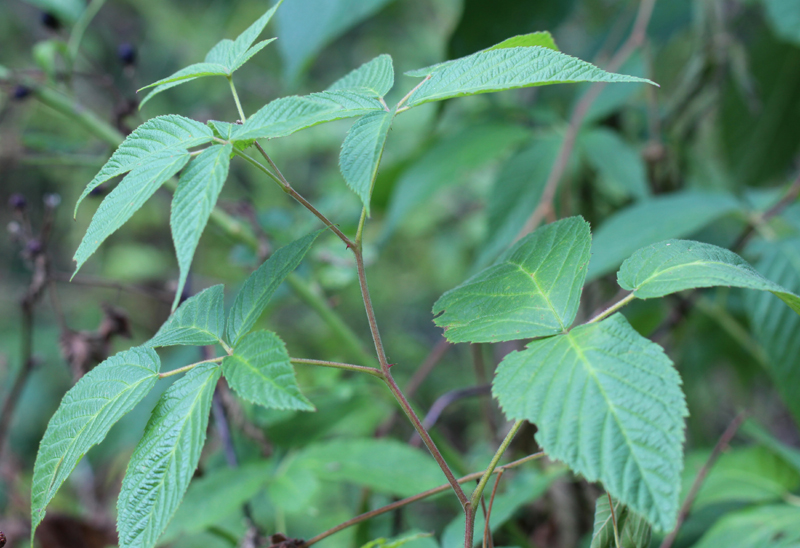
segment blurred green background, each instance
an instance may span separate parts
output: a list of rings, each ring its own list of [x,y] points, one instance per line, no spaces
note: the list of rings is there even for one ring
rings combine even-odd
[[[36,449],[47,422],[81,367],[66,351],[97,334],[110,306],[130,324],[130,339],[115,333],[105,351],[115,352],[148,339],[168,316],[178,270],[168,229],[170,193],[163,189],[99,250],[70,284],[71,258],[108,184],[91,196],[73,221],[71,212],[78,195],[111,153],[107,143],[36,99],[35,86],[55,89],[125,134],[151,117],[172,112],[198,120],[236,120],[236,110],[224,79],[206,78],[162,93],[138,111],[136,90],[200,59],[220,38],[233,38],[267,9],[267,1],[201,1],[107,0],[88,24],[72,67],[62,52],[86,5],[82,0],[5,0],[0,6],[0,204],[20,194],[28,204],[0,208],[0,221],[10,229],[0,243],[0,401],[7,401],[20,367],[21,300],[31,283],[32,249],[57,195],[46,251],[58,300],[43,296],[34,309],[34,369],[22,388],[0,464],[0,527],[16,546],[26,546],[30,479]],[[584,319],[615,295],[615,267],[636,248],[668,237],[688,237],[730,248],[754,216],[773,205],[797,173],[800,144],[800,3],[795,0],[658,0],[644,42],[618,71],[653,79],[660,88],[629,84],[606,87],[591,107],[579,134],[556,199],[557,217],[582,214],[595,230],[594,256],[580,314]],[[497,362],[516,344],[447,347],[432,320],[431,305],[442,294],[491,261],[513,240],[538,202],[576,104],[588,87],[560,85],[477,96],[417,107],[395,120],[383,158],[365,238],[370,288],[396,379],[403,387],[433,350],[447,350],[412,399],[422,414],[445,392],[487,383]],[[549,29],[563,52],[603,66],[629,35],[639,2],[611,0],[518,1],[514,0],[286,0],[264,35],[279,37],[234,75],[246,114],[275,98],[321,90],[347,72],[381,53],[391,53],[397,73],[388,101],[397,101],[417,82],[401,72],[472,53],[516,34]],[[337,441],[370,440],[395,409],[391,395],[370,379],[297,366],[300,385],[319,410],[314,415],[266,411],[235,402],[234,439],[240,461],[260,466],[264,488],[250,494],[241,478],[226,478],[223,449],[213,427],[197,479],[186,505],[218,504],[222,510],[198,527],[184,510],[169,533],[176,546],[226,546],[245,531],[240,504],[249,497],[252,517],[264,532],[307,538],[358,513],[442,481],[428,459],[420,467],[363,447],[363,466],[378,461],[401,487],[383,489],[363,477],[363,468],[334,474],[324,459],[351,459],[355,446],[336,446]],[[750,334],[743,292],[719,289],[698,297],[635,303],[625,313],[637,329],[664,344],[683,377],[688,402],[687,483],[734,414],[745,408],[786,447],[800,445],[797,423],[785,405],[800,386],[783,385],[779,395],[763,363],[770,350]],[[518,473],[503,485],[496,509],[498,546],[587,547],[597,490],[550,463]],[[43,526],[42,547],[105,546],[113,529],[115,499],[126,463],[158,395],[153,394],[111,431],[109,439],[90,453],[54,502],[50,525]],[[757,442],[754,425],[718,466],[721,471],[675,546],[689,546],[731,507],[796,496],[800,472]],[[338,173],[338,152],[351,120],[318,126],[265,144],[289,181],[347,233],[354,233],[362,205]],[[319,222],[252,167],[235,160],[219,204],[253,229],[272,250],[319,227]],[[433,433],[459,475],[484,468],[505,422],[494,401],[484,396],[457,400],[445,410]],[[324,234],[298,272],[370,348],[370,338],[351,255],[333,234]],[[410,530],[438,532],[407,547],[457,546],[456,500],[445,496],[338,534],[319,546],[352,546]],[[293,357],[356,361],[319,316],[284,286],[261,322],[284,338]],[[194,258],[190,291],[225,282],[228,299],[257,262],[253,254],[209,225]],[[800,232],[800,206],[792,204],[772,221],[772,230],[789,238]],[[166,370],[199,359],[192,349],[163,351]],[[530,429],[511,448],[517,457],[536,449]],[[389,430],[391,438],[407,441],[412,429],[399,419]],[[800,261],[779,282],[800,285]],[[757,260],[760,231],[746,251],[747,258]]]

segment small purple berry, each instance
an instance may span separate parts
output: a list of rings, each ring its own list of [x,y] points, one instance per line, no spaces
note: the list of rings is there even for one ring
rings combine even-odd
[[[132,44],[128,43],[123,43],[118,46],[117,54],[120,61],[126,66],[130,66],[134,65],[136,61],[137,53],[135,48]]]
[[[9,201],[9,207],[17,211],[22,211],[27,207],[27,201],[23,194],[15,193],[10,196]]]
[[[26,251],[34,256],[39,254],[43,251],[43,247],[41,241],[35,238],[29,240],[26,245]]]
[[[29,96],[31,91],[30,88],[23,85],[17,85],[14,90],[13,94],[13,98],[17,100],[22,100]]]
[[[56,31],[60,29],[61,25],[60,21],[53,13],[45,11],[41,13],[40,17],[40,21],[43,26],[52,30]]]

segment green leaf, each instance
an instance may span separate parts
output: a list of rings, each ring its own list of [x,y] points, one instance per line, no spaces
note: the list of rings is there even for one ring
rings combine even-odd
[[[617,269],[625,259],[642,247],[669,238],[679,238],[691,235],[724,215],[742,210],[741,205],[732,195],[725,193],[694,191],[683,191],[665,195],[656,196],[619,211],[609,218],[594,231],[592,255],[587,281],[591,281]]]
[[[527,87],[560,83],[589,82],[618,82],[653,83],[645,79],[606,72],[588,63],[545,47],[512,47],[485,50],[457,60],[433,71],[429,79],[420,85],[407,101],[408,106],[415,106],[429,102],[456,97]]]
[[[617,529],[620,539],[620,548],[649,548],[651,537],[651,528],[645,519],[615,500],[613,517],[608,497],[605,493],[597,499],[593,532],[590,548],[617,548],[613,526],[616,519]]]
[[[87,195],[98,186],[116,176],[122,175],[135,168],[149,164],[166,151],[179,150],[183,151],[212,141],[214,136],[212,131],[206,126],[193,120],[177,115],[168,115],[152,118],[135,129],[125,140],[87,186],[77,201],[74,214],[76,215],[80,204]]]
[[[789,446],[780,441],[764,429],[765,428],[751,418],[745,421],[740,430],[742,434],[750,437],[779,457],[797,472],[800,473],[800,450]]]
[[[717,548],[729,546],[739,548],[788,548],[796,546],[800,543],[800,508],[796,506],[784,505],[770,505],[728,513],[714,524],[692,548]]]
[[[241,509],[243,505],[265,488],[267,482],[272,475],[272,462],[256,462],[244,464],[236,468],[227,468],[216,470],[192,481],[183,500],[164,534],[159,540],[160,544],[176,538],[183,534],[198,533],[224,520]]]
[[[591,236],[588,223],[580,217],[571,217],[540,228],[522,239],[505,253],[494,265],[477,274],[459,286],[445,293],[433,306],[434,314],[445,312],[433,321],[445,329],[445,337],[452,342],[493,342],[545,336],[567,331],[575,318],[590,256]]]
[[[155,335],[145,345],[149,347],[154,347],[181,345],[192,345],[197,346],[210,345],[219,343],[224,331],[224,286],[220,284],[206,289],[189,298],[172,314]]]
[[[231,346],[236,346],[243,336],[249,332],[263,312],[273,294],[284,280],[300,263],[316,239],[324,229],[312,233],[279,249],[255,271],[250,275],[237,295],[234,303],[229,313],[227,328],[228,341]]]
[[[154,546],[180,504],[198,463],[205,438],[212,397],[220,372],[219,365],[206,363],[196,366],[169,387],[158,402],[145,429],[145,433],[133,453],[123,480],[117,506],[117,526],[120,548],[150,548]]]
[[[188,275],[195,250],[228,175],[233,145],[213,145],[205,150],[193,160],[182,174],[172,202],[170,222],[180,273],[173,309],[177,306]]]
[[[745,288],[771,292],[800,315],[800,297],[764,277],[738,255],[726,249],[704,243],[682,240],[666,240],[639,250],[623,263],[618,274],[618,282],[622,288],[632,291],[637,298],[645,299],[659,297],[688,289],[705,287],[722,286]]]
[[[683,459],[684,421],[687,411],[680,378],[661,347],[640,336],[619,313],[601,322],[577,327],[566,334],[531,342],[524,351],[510,353],[498,367],[493,390],[508,419],[525,419],[539,427],[535,438],[550,457],[561,460],[589,481],[601,481],[609,493],[661,530],[669,530],[675,525]]]
[[[513,147],[530,137],[530,131],[518,125],[504,124],[491,124],[470,126],[456,133],[442,137],[426,150],[424,154],[401,174],[392,191],[382,236],[387,239],[411,212],[428,201],[439,190],[448,185],[458,184],[471,173],[503,156]]]
[[[44,517],[46,507],[77,464],[90,448],[103,440],[113,425],[136,405],[150,391],[157,381],[160,362],[156,353],[150,348],[133,348],[109,358],[86,374],[67,392],[48,425],[40,444],[33,472],[31,498],[32,540],[38,525]]]
[[[344,440],[340,439],[308,446],[296,459],[311,473],[323,480],[348,482],[371,489],[377,492],[402,497],[407,497],[437,486],[447,481],[440,468],[429,454],[399,441],[386,438],[379,439],[356,439]]]
[[[431,537],[433,533],[417,533],[415,534],[407,535],[400,538],[394,539],[379,538],[371,541],[361,547],[362,548],[398,548],[408,543],[422,538]]]
[[[326,91],[348,90],[359,91],[366,95],[370,95],[376,98],[383,98],[392,88],[394,81],[394,70],[391,56],[387,54],[382,54],[346,75],[330,86]]]
[[[314,57],[328,44],[354,26],[377,12],[392,0],[292,0],[277,13],[278,34],[281,38],[278,42],[278,48],[284,63],[284,71],[287,80],[293,83]]]
[[[646,167],[640,153],[627,143],[614,131],[604,128],[593,128],[580,132],[579,137],[579,145],[590,165],[596,170],[602,181],[614,194],[619,195],[623,198],[631,197],[637,199],[647,198],[650,194],[646,172]]]
[[[768,370],[782,399],[798,424],[800,424],[800,368],[797,361],[800,354],[800,317],[769,293],[749,293],[745,299],[745,305],[750,324],[757,340],[761,343],[768,357]],[[761,246],[762,256],[755,264],[756,269],[768,279],[773,280],[781,286],[795,293],[800,293],[800,239],[796,238],[770,242],[766,242]]]
[[[284,137],[297,131],[323,123],[345,118],[357,117],[376,111],[385,111],[379,100],[358,90],[338,90],[336,91],[326,91],[305,96],[289,96],[272,101],[248,118],[244,124],[235,128],[233,138],[237,140]]]
[[[394,112],[381,111],[368,114],[357,121],[351,128],[343,143],[340,154],[339,163],[342,174],[347,184],[361,199],[369,216],[370,210],[370,200],[389,129],[391,128]]]
[[[313,405],[301,394],[288,353],[282,340],[274,333],[267,331],[258,331],[245,336],[235,345],[233,354],[225,358],[222,363],[223,374],[231,387],[244,399],[268,408],[314,411]]]
[[[793,0],[762,0],[766,9],[767,21],[777,36],[796,45],[800,45],[800,4]]]
[[[205,76],[223,76],[228,78],[249,59],[264,47],[276,39],[264,40],[253,46],[253,42],[258,38],[283,0],[280,0],[277,4],[268,10],[235,40],[224,39],[219,42],[207,53],[204,62],[193,64],[180,70],[165,78],[137,90],[141,91],[152,87],[156,88],[145,97],[139,105],[140,109],[153,97],[159,93],[183,83]]]

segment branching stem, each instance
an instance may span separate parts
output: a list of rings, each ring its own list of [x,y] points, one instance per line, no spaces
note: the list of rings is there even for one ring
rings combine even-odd
[[[334,368],[365,373],[383,379],[383,373],[377,368],[361,366],[352,364],[337,362],[319,360],[298,358],[290,358],[291,363],[315,365],[325,367]]]
[[[471,505],[476,509],[482,495],[489,478],[494,472],[495,468],[515,436],[523,424],[524,420],[518,420],[513,425],[493,457],[489,465],[480,480],[471,497]]]
[[[222,361],[225,357],[215,357],[217,358],[208,359],[193,363],[173,370],[158,374],[158,378],[164,378],[187,372],[199,365],[206,363],[218,363]]]

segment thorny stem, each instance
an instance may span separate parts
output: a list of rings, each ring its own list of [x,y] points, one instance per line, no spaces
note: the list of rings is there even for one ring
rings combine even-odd
[[[609,316],[623,307],[633,300],[635,296],[633,292],[631,292],[619,301],[612,305],[606,309],[599,313],[588,321],[587,324],[595,323]]]
[[[613,501],[611,497],[610,493],[606,492],[608,498],[611,518],[614,535],[615,543],[615,548],[621,548],[617,520],[614,509]]]
[[[358,372],[363,372],[381,379],[383,379],[383,375],[380,370],[372,367],[368,367],[338,362],[327,361],[311,359],[295,358],[290,358],[291,363],[315,365],[325,367],[334,368]]]
[[[222,361],[225,357],[215,357],[217,358],[208,359],[193,363],[179,368],[162,373],[157,374],[159,378],[164,378],[187,372],[199,365],[206,363],[217,363]]]
[[[434,488],[368,512],[364,513],[338,525],[304,542],[297,548],[307,548],[340,531],[362,522],[432,496],[446,491],[451,488],[450,482]],[[499,474],[526,463],[540,458],[544,456],[544,452],[537,452],[497,468],[494,473]],[[484,472],[482,471],[470,474],[456,480],[458,484],[461,484],[473,481],[483,476]]]
[[[499,461],[502,457],[511,442],[523,424],[524,420],[518,420],[513,425],[493,457],[489,465],[480,480],[478,485],[471,496],[471,502],[473,507],[477,507],[477,503],[479,502],[489,478],[494,471]]]

